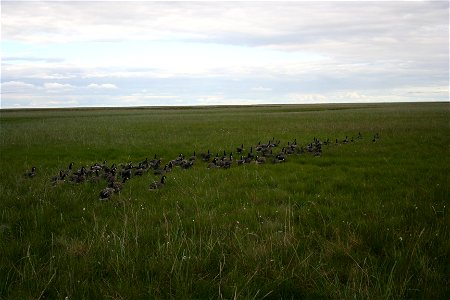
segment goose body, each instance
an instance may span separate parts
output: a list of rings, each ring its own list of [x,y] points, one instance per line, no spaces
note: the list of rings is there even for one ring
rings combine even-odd
[[[83,167],[81,169],[76,172],[74,172],[70,180],[73,183],[81,183],[85,181],[86,179],[86,174],[87,174],[86,170],[83,165]]]
[[[208,164],[207,168],[211,169],[212,168],[217,168],[219,167],[217,163],[218,163],[218,159],[219,158],[215,157],[212,162]]]
[[[197,157],[196,156],[195,150],[193,153],[193,157],[192,155],[189,159],[189,161],[196,161]]]
[[[166,176],[163,175],[161,178],[162,179],[158,182],[159,181],[155,181],[151,183],[149,188],[150,190],[154,190],[162,188],[165,184]]]
[[[211,154],[209,148],[208,151],[206,154],[204,153],[201,154],[203,162],[204,161],[209,161],[211,157]]]
[[[219,167],[227,169],[231,167],[232,163],[232,161],[224,159],[217,161],[217,164]]]
[[[236,148],[236,151],[239,155],[240,153],[241,155],[244,150],[244,146],[242,143],[241,146]]]
[[[146,170],[146,165],[149,165],[147,164],[146,164],[142,162],[136,167],[135,174],[134,172],[135,176],[142,176]]]
[[[266,162],[266,158],[264,157],[262,157],[256,156],[256,163],[259,164],[264,164]]]
[[[25,176],[29,178],[31,178],[36,176],[36,167],[33,166],[31,170],[32,171],[26,171],[24,175]]]
[[[65,178],[67,174],[62,170],[60,170],[59,175],[52,177],[52,185],[55,186],[60,183],[64,182],[65,180]]]
[[[124,180],[124,178],[130,179],[132,174],[131,169],[132,168],[127,168],[123,170],[122,169],[121,176]]]
[[[166,173],[168,170],[168,165],[164,165],[166,166],[162,169],[160,169],[154,170],[154,175],[162,175],[166,174]]]
[[[188,160],[190,161],[185,160],[184,159],[180,165],[183,169],[187,169],[191,168],[194,164],[194,160]]]
[[[107,200],[113,195],[115,190],[113,189],[115,188],[108,187],[104,188],[100,193],[99,196],[100,196],[100,200]]]
[[[250,158],[254,158],[255,157],[253,151],[253,146],[252,148],[251,146],[250,151],[248,154],[249,159]]]
[[[90,179],[91,182],[93,183],[97,183],[99,182],[101,178],[100,174],[98,170],[97,170],[93,173],[96,175],[93,175]]]
[[[123,187],[123,186],[128,178],[126,177],[124,178],[123,178],[122,182],[116,181],[110,183],[109,187],[114,189],[114,192],[118,193]]]

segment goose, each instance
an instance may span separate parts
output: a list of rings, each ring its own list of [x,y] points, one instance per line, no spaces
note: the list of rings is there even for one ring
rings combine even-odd
[[[121,182],[119,181],[115,181],[110,183],[109,186],[109,187],[114,189],[114,192],[118,193],[123,187],[123,186],[128,178],[126,176]]]
[[[82,166],[81,169],[80,169],[73,173],[73,175],[79,176],[79,175],[87,173],[86,172],[86,170],[84,166]]]
[[[113,163],[111,167],[108,167],[106,164],[102,167],[105,173],[110,173],[112,169],[113,170],[116,169],[116,165]]]
[[[149,167],[155,168],[156,165],[159,169],[159,164],[161,163],[161,159],[158,159],[156,153],[154,156],[154,160],[153,158],[149,163]]]
[[[185,160],[184,159],[180,165],[183,169],[187,169],[191,168],[194,164],[194,161],[188,160],[190,161]]]
[[[71,171],[73,167],[74,163],[75,162],[71,162],[68,167],[68,170]]]
[[[154,154],[154,158],[149,162],[151,163],[157,161],[158,159],[157,160],[157,156],[158,155]]]
[[[148,168],[149,166],[149,162],[147,157],[145,160],[139,163],[139,165],[143,168]]]
[[[217,165],[220,167],[226,169],[230,168],[232,164],[232,161],[231,160],[223,159],[219,161],[218,160]]]
[[[64,179],[66,175],[66,174],[63,170],[60,170],[59,173],[59,175],[52,177],[52,181],[57,181],[55,180]]]
[[[380,138],[378,133],[377,132],[374,136],[373,140],[372,141],[374,142]]]
[[[256,163],[259,164],[264,164],[266,162],[266,158],[264,157],[260,157],[256,156]]]
[[[143,164],[141,162],[137,168],[136,168],[135,172],[135,176],[142,176],[144,173],[145,169]]]
[[[90,167],[90,170],[93,172],[102,170],[102,167],[97,163],[96,163]]]
[[[121,176],[123,180],[125,178],[130,179],[132,174],[131,169],[132,168],[127,168],[123,170],[122,169]]]
[[[226,156],[222,158],[223,161],[227,161],[232,162],[233,160],[233,154],[231,151],[228,157],[226,157]]]
[[[180,153],[178,157],[176,159],[172,160],[171,161],[173,165],[178,166],[179,166],[184,159],[184,155]]]
[[[223,152],[223,157],[222,155],[221,160],[223,160],[227,158],[227,155],[225,149]]]
[[[100,196],[99,200],[108,200],[114,193],[114,188],[108,187],[106,187],[100,192],[99,196]]]
[[[295,149],[297,146],[297,139],[294,139],[294,141],[290,146],[291,149]]]
[[[105,178],[107,182],[114,182],[116,179],[116,174],[117,170],[114,166],[110,171],[104,174],[104,178]]]
[[[98,183],[99,182],[101,178],[100,174],[98,170],[95,170],[95,174],[94,176],[90,178],[90,181],[94,183]]]
[[[283,148],[283,151],[282,151],[276,155],[275,156],[272,160],[272,163],[278,163],[285,162],[286,157],[285,148]]]
[[[212,168],[218,168],[219,166],[217,165],[218,159],[219,158],[215,157],[212,162],[208,164],[207,168],[211,169]]]
[[[287,147],[289,148],[284,148],[284,153],[288,155],[294,154],[294,149],[296,148]]]
[[[285,162],[285,158],[284,157],[280,159],[281,158],[276,157],[272,159],[272,162],[273,164]]]
[[[237,164],[240,165],[244,164],[245,162],[245,160],[241,154],[241,156],[239,160],[237,160]]]
[[[175,159],[177,162],[181,162],[184,158],[184,156],[181,152],[178,157]]]
[[[132,162],[128,162],[124,167],[122,164],[123,169],[125,170],[129,170],[133,168],[133,166]]]
[[[269,142],[269,147],[277,147],[280,141],[275,142],[275,138],[273,137],[272,141]]]
[[[105,159],[104,162],[101,164],[100,165],[101,168],[103,169],[107,168],[107,162]]]
[[[204,153],[201,154],[202,160],[205,161],[209,161],[211,157],[211,154],[209,148],[206,154]]]
[[[159,182],[155,181],[153,181],[150,185],[149,189],[152,190],[154,190],[162,188],[165,184],[166,176],[163,175],[161,178],[161,180]]]
[[[189,160],[190,161],[196,161],[197,157],[196,158],[196,153],[194,150],[193,154],[194,155],[190,157]]]
[[[255,157],[253,151],[253,146],[252,148],[251,146],[250,151],[248,154],[249,159],[250,158],[254,158]]]
[[[348,141],[348,138],[347,135],[343,141],[344,144],[346,144],[350,141]]]
[[[261,152],[264,157],[267,157],[272,156],[273,152],[271,148],[265,148],[267,149],[263,149]]]
[[[241,146],[236,148],[236,151],[239,155],[240,153],[241,155],[244,150],[244,146],[242,143]]]
[[[60,170],[59,173],[59,175],[52,177],[52,183],[54,186],[57,185],[57,184],[65,181],[65,178],[67,174],[64,171]]]
[[[167,163],[163,169],[160,169],[154,170],[154,175],[162,175],[166,174],[166,173],[168,169],[168,166]]]
[[[270,139],[267,144],[260,144],[260,148],[259,151],[261,151],[266,148],[270,147],[271,143]],[[256,149],[257,151],[259,150],[257,149]]]
[[[285,161],[286,157],[285,153],[283,152],[278,153],[275,157],[275,159],[279,160],[280,161]]]
[[[246,158],[245,156],[244,163],[245,163],[247,164],[252,162],[253,161],[253,157],[252,155],[251,157],[249,152]]]
[[[83,173],[79,175],[75,178],[74,182],[77,183],[83,183],[86,179],[86,173]]]
[[[36,167],[33,166],[31,170],[32,171],[26,171],[24,174],[24,176],[31,178],[36,176]]]
[[[81,169],[76,172],[74,172],[70,180],[73,183],[81,183],[85,181],[86,179],[86,170],[83,165],[83,167]]]
[[[149,168],[151,168],[155,170],[160,168],[160,165],[162,161],[161,159],[156,159],[158,160],[152,160],[149,165]]]

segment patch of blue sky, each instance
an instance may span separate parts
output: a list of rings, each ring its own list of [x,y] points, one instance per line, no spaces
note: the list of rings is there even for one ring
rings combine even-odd
[[[77,42],[42,44],[35,44],[4,40],[2,44],[4,57],[9,60],[13,59],[16,64],[31,60],[55,61],[62,60],[69,62],[79,62],[96,66],[109,67],[119,66],[144,67],[155,64],[161,67],[166,63],[170,66],[174,63],[185,63],[212,64],[216,65],[229,62],[250,64],[285,63],[296,61],[307,61],[325,59],[326,57],[318,53],[292,51],[288,52],[260,47],[252,47],[221,44],[179,41],[131,41],[97,42]]]

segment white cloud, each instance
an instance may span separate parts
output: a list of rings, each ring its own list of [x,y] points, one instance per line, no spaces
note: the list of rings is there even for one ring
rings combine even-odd
[[[342,97],[343,99],[356,100],[365,100],[369,97],[363,94],[358,93],[360,92],[350,91],[352,92],[346,92],[344,96]]]
[[[117,89],[117,86],[113,84],[97,84],[94,83],[90,84],[86,87],[93,89]]]
[[[70,91],[75,89],[75,86],[74,86],[70,84],[64,84],[53,82],[49,83],[44,83],[43,87],[49,92],[65,92]]]
[[[325,103],[330,102],[330,97],[320,94],[297,93],[296,93],[291,93],[286,96],[286,99],[291,103]]]
[[[270,88],[266,87],[259,86],[251,88],[252,91],[259,92],[268,92],[272,91],[272,88]]]
[[[13,90],[16,91],[18,91],[26,89],[32,89],[36,88],[36,86],[32,84],[23,82],[21,81],[7,81],[9,82],[5,82],[1,83],[2,93],[7,92],[9,92]]]

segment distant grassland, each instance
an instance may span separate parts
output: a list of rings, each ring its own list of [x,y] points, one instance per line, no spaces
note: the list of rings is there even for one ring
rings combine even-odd
[[[351,298],[390,299],[407,298],[450,299],[450,220],[449,216],[450,118],[448,103],[411,104],[295,105],[234,107],[26,110],[1,110],[0,126],[0,209],[0,299],[68,299],[240,298],[246,299]],[[331,145],[323,146],[323,156],[292,155],[282,164],[233,166],[229,169],[210,169],[199,159],[191,170],[176,168],[168,174],[166,187],[154,192],[148,190],[149,183],[159,178],[150,173],[138,178],[132,177],[120,192],[107,201],[99,201],[99,191],[106,186],[106,182],[51,185],[51,178],[73,161],[75,169],[106,160],[108,164],[137,163],[156,154],[165,163],[182,153],[188,157],[195,151],[197,155],[210,149],[213,154],[234,151],[243,143],[246,150],[260,142],[265,143],[273,137],[284,145],[296,139],[303,146],[315,139],[332,141]],[[335,139],[356,138],[359,131],[364,138],[353,143],[334,145]],[[30,179],[22,175],[36,165],[37,175]],[[372,143],[374,133],[379,133],[381,139]]]

